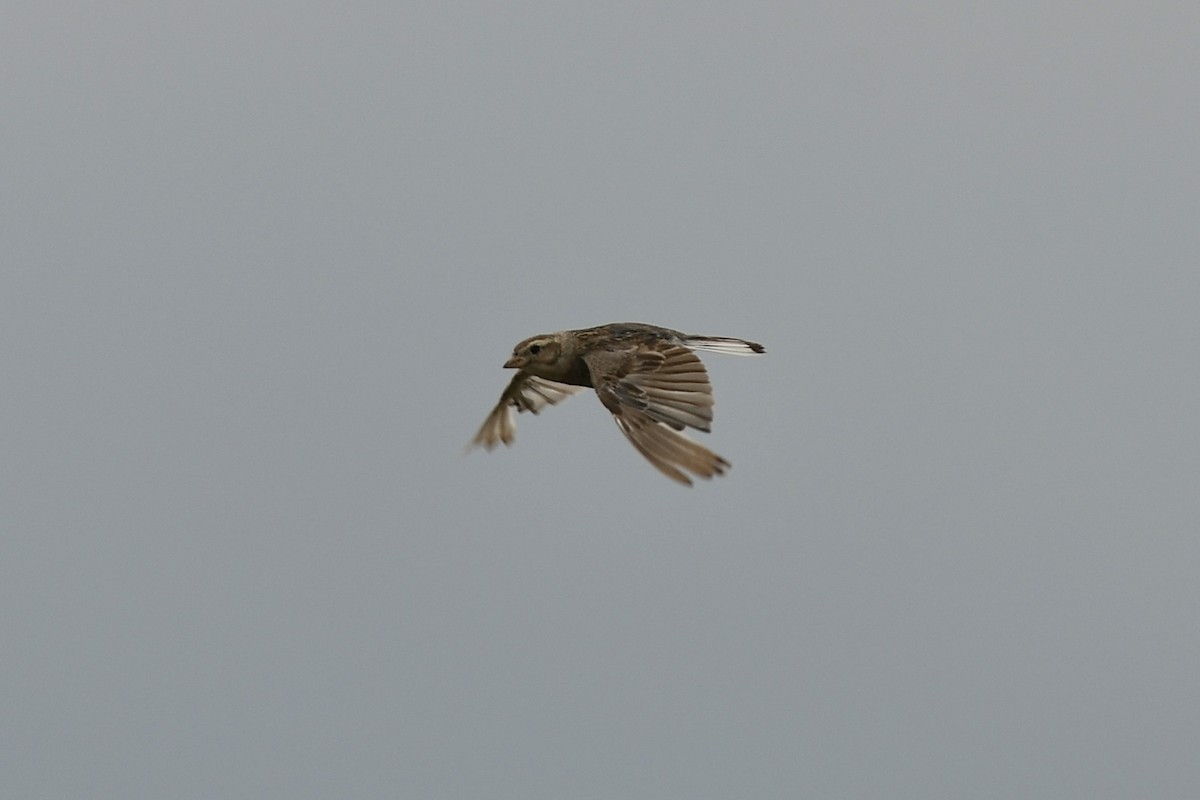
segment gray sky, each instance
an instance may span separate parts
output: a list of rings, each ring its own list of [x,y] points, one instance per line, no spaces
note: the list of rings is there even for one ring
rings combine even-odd
[[[13,8],[0,32],[3,497],[0,506],[0,796],[31,798],[266,798],[1195,797],[1200,795],[1200,370],[1200,49],[1200,5],[1184,3],[586,3],[311,3],[91,4],[66,1]],[[461,455],[509,376],[500,367],[515,342],[533,333],[629,319],[764,342],[763,359],[706,357],[718,399],[711,447],[735,464],[728,477],[684,490],[643,463],[590,393],[521,423],[514,448]]]

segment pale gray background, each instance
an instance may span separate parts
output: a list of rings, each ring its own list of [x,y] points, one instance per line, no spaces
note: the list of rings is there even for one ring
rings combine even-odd
[[[0,795],[7,798],[1195,798],[1200,795],[1200,91],[1200,5],[1193,3],[402,3],[239,3],[44,3],[10,7],[1,30],[3,490],[0,547]],[[507,378],[500,366],[516,341],[535,332],[637,319],[766,343],[763,359],[707,358],[719,399],[712,447],[735,463],[729,477],[684,490],[642,463],[591,395],[521,422],[515,448],[461,455]]]

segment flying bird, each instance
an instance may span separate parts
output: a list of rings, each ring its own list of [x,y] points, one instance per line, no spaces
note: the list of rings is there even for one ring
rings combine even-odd
[[[681,433],[686,428],[711,432],[713,394],[704,365],[693,351],[700,350],[736,355],[757,355],[766,352],[761,344],[737,338],[689,335],[671,329],[639,323],[613,323],[608,325],[533,336],[518,343],[503,367],[518,370],[470,444],[492,450],[498,443],[511,444],[515,433],[514,410],[536,413],[588,388],[593,388],[628,440],[655,468],[677,482],[692,485],[688,473],[705,479],[724,474],[731,464]]]

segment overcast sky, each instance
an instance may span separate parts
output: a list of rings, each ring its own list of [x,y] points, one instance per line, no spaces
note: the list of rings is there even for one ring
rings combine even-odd
[[[97,800],[253,798],[1197,798],[1200,787],[1200,4],[1147,2],[543,3],[58,2],[14,6],[0,29],[0,354],[4,386],[0,412],[0,796]],[[510,376],[500,367],[517,341],[532,334],[626,319],[764,342],[764,358],[705,356],[717,397],[714,433],[697,437],[734,464],[728,476],[685,489],[639,459],[591,392],[519,423],[513,448],[462,454]]]

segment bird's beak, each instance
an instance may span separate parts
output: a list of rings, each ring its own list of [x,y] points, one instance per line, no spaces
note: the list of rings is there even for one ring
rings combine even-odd
[[[504,368],[518,368],[522,367],[526,364],[526,360],[520,356],[514,354],[504,363]]]

